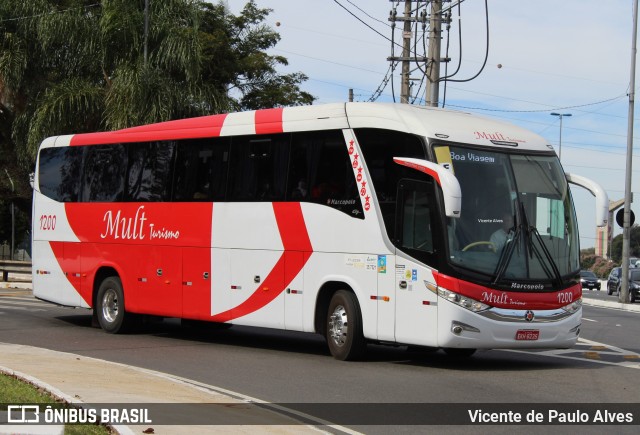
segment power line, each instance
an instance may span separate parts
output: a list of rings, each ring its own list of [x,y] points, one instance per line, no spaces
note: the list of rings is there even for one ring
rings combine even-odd
[[[384,35],[364,21],[339,2],[338,0],[332,0],[338,5],[355,18],[360,22],[380,36],[389,41],[392,42],[388,37]]]
[[[24,16],[4,19],[0,21],[0,23],[8,22],[13,21],[24,20],[43,16],[50,15],[67,12],[72,10],[81,9],[86,9],[102,5],[100,3],[96,3],[88,5],[75,7],[59,10],[45,12],[38,14],[28,16]]]
[[[463,82],[467,82],[471,81],[476,78],[481,74],[485,67],[488,59],[490,39],[489,24],[488,4],[488,0],[485,0],[485,14],[486,36],[486,43],[485,56],[484,61],[479,71],[473,76],[467,79],[458,79],[442,78],[437,81],[442,81],[442,80],[459,83]]]
[[[595,102],[578,105],[567,106],[542,109],[517,110],[509,109],[498,109],[475,107],[470,107],[450,104],[450,106],[470,110],[476,110],[493,112],[516,113],[536,113],[552,111],[558,111],[577,108],[590,106],[604,103],[620,99],[626,97],[626,95],[619,95],[611,98]]]
[[[390,27],[390,25],[372,16],[355,4],[350,0],[346,0],[347,2],[359,10],[367,16],[375,21],[379,22],[388,27]]]

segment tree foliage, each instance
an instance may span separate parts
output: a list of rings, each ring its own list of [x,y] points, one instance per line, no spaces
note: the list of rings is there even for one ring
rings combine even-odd
[[[251,0],[237,16],[230,13],[223,3],[213,4],[199,0],[150,0],[148,33],[145,38],[145,0],[1,0],[0,5],[0,164],[7,169],[16,185],[15,194],[0,173],[0,198],[17,200],[24,209],[30,202],[29,174],[32,170],[39,143],[47,136],[72,133],[109,130],[179,118],[237,110],[313,103],[314,98],[299,87],[307,78],[303,73],[281,74],[276,69],[287,64],[285,57],[266,54],[279,40],[279,34],[264,23],[270,9],[261,9]]]
[[[631,257],[640,257],[640,226],[634,224],[630,229],[630,241],[629,252]],[[622,259],[623,241],[623,236],[624,235],[620,234],[613,238],[611,245],[611,256],[614,261],[620,263]]]

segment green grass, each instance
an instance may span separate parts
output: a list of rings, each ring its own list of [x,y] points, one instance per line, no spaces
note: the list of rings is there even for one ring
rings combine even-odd
[[[29,383],[10,375],[0,373],[0,410],[6,410],[6,404],[54,404],[59,403],[51,394]],[[111,433],[108,428],[99,425],[85,424],[80,424],[76,425],[65,425],[64,435],[107,435]]]

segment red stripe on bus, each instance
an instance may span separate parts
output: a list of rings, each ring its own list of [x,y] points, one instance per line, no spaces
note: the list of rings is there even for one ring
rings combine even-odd
[[[312,251],[312,247],[302,212],[300,203],[292,202],[279,202],[272,203],[279,231],[285,251],[299,251],[308,252]]]
[[[563,290],[548,292],[534,291],[524,291],[520,292],[512,291],[504,291],[490,288],[445,275],[440,273],[434,272],[434,276],[437,286],[474,299],[493,307],[523,310],[530,309],[542,310],[555,309],[565,306],[578,299],[582,296],[581,286],[579,283]]]
[[[256,110],[255,115],[255,130],[256,134],[260,134],[283,133],[283,108],[275,108],[273,109]]]
[[[439,175],[437,172],[425,166],[417,164],[410,162],[394,159],[394,162],[401,165],[414,169],[427,174],[434,178],[439,185],[442,185]]]
[[[115,131],[81,134],[77,134],[72,137],[70,142],[70,146],[118,143],[144,142],[162,140],[171,140],[188,139],[220,136],[221,129],[228,114],[220,114],[188,119],[178,120],[152,124]]]
[[[215,322],[224,322],[250,314],[264,307],[280,295],[300,272],[310,257],[310,255],[304,255],[302,261],[298,263],[291,259],[295,267],[284,267],[288,260],[288,254],[295,251],[312,252],[312,246],[308,234],[301,208],[300,203],[273,203],[274,212],[283,244],[284,250],[276,264],[267,276],[264,282],[260,284],[250,297],[239,305],[226,311],[213,316],[211,320]],[[264,287],[271,290],[263,291]]]

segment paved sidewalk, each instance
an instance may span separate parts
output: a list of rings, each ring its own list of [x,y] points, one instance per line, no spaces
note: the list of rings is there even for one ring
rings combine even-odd
[[[136,404],[142,407],[146,404],[171,403],[202,404],[210,403],[223,405],[207,408],[207,412],[221,416],[222,421],[229,422],[228,426],[162,426],[153,424],[113,426],[120,434],[139,434],[152,427],[154,434],[221,433],[271,433],[280,434],[321,433],[319,429],[296,422],[287,416],[268,409],[248,405],[247,401],[233,393],[226,394],[220,389],[166,374],[73,354],[26,346],[0,343],[0,371],[18,376],[50,392],[67,402],[78,405],[87,404]],[[0,426],[0,433],[15,433],[14,429],[25,430],[25,426]],[[49,426],[48,434],[54,428]]]

